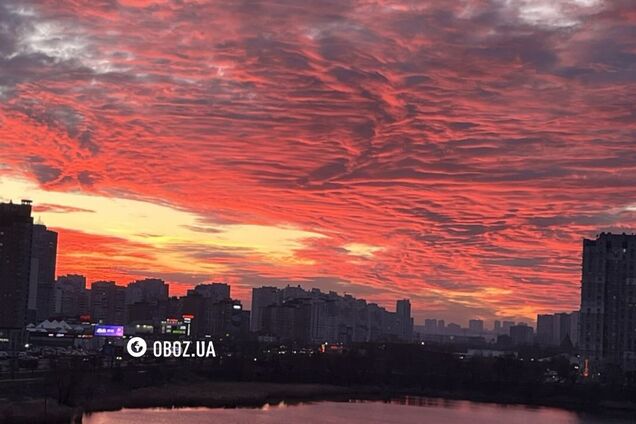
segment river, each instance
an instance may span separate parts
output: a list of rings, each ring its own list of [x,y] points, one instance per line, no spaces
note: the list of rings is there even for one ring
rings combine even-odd
[[[233,424],[315,423],[328,424],[403,424],[407,423],[442,424],[482,424],[503,423],[526,424],[623,424],[635,422],[627,419],[610,418],[552,408],[503,405],[423,398],[407,398],[398,401],[388,402],[323,402],[288,405],[283,403],[274,406],[268,405],[260,408],[215,409],[203,408],[161,409],[126,409],[114,412],[103,412],[86,415],[83,419],[82,424],[208,424],[212,423]]]

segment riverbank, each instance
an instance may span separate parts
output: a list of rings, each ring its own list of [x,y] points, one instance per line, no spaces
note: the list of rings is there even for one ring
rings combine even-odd
[[[412,396],[426,398],[434,398],[452,401],[468,401],[478,403],[483,403],[503,405],[513,405],[531,407],[543,407],[561,409],[576,412],[607,416],[626,417],[633,417],[636,422],[636,402],[597,400],[591,402],[587,399],[580,398],[570,395],[551,395],[523,396],[517,393],[493,393],[469,391],[456,391],[452,392],[436,390],[398,391],[392,392],[394,398],[407,397]]]
[[[636,402],[600,402],[590,405],[581,400],[564,396],[558,397],[525,399],[517,395],[491,395],[483,393],[399,390],[389,390],[377,387],[349,387],[314,384],[298,384],[239,382],[190,382],[188,383],[171,383],[159,386],[147,387],[99,396],[76,407],[59,405],[50,399],[34,399],[21,401],[5,402],[0,401],[0,423],[35,424],[80,423],[82,415],[86,413],[118,410],[124,408],[169,408],[192,407],[226,408],[247,407],[260,407],[265,404],[294,403],[317,401],[346,401],[352,399],[376,401],[402,398],[408,396],[418,396],[441,400],[465,400],[484,403],[488,403],[525,405],[531,407],[551,407],[608,416],[636,417]],[[417,404],[413,399],[404,403]]]

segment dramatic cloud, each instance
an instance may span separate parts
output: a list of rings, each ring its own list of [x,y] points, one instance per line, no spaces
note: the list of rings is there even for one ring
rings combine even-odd
[[[578,308],[581,239],[603,230],[632,231],[636,225],[636,4],[628,0],[548,0],[330,1],[159,1],[7,0],[0,4],[0,197],[33,198],[42,221],[60,231],[60,272],[84,272],[91,279],[113,278],[121,282],[148,275],[168,278],[177,294],[199,280],[228,280],[245,301],[253,285],[294,282],[352,293],[386,305],[401,297],[412,297],[417,320],[429,316],[461,321],[473,316],[527,318],[537,313]]]

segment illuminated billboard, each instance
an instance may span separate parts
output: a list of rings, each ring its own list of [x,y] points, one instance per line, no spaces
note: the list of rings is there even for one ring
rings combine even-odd
[[[190,318],[185,318],[184,321],[179,320],[175,319],[167,319],[166,321],[162,321],[162,334],[183,335],[190,335]]]
[[[96,325],[94,331],[94,336],[117,337],[124,337],[124,326],[102,325]]]

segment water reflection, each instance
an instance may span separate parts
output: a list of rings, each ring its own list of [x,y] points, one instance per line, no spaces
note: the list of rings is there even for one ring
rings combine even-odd
[[[439,424],[481,424],[504,423],[527,424],[628,424],[629,420],[600,417],[551,408],[546,408],[488,404],[418,397],[407,397],[390,402],[366,402],[360,401],[307,403],[295,405],[279,404],[250,409],[219,409],[197,408],[167,409],[127,409],[115,412],[97,413],[83,417],[82,424],[124,424],[145,423],[168,424],[207,424],[212,423],[235,424],[251,423],[258,424],[290,423],[353,424],[361,423],[370,424],[401,424],[410,423]]]

